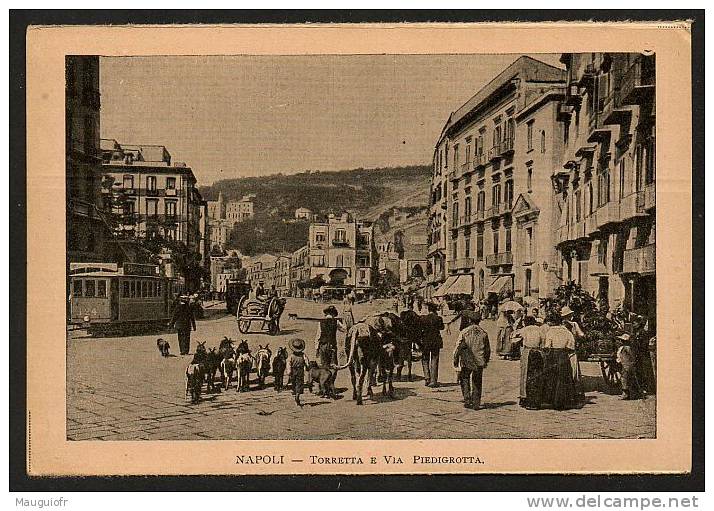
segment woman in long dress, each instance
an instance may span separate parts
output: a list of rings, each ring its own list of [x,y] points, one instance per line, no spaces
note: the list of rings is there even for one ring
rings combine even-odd
[[[509,311],[500,311],[497,323],[498,332],[497,335],[497,353],[499,357],[504,359],[510,357],[512,350],[511,340],[510,338],[513,331],[513,321]]]

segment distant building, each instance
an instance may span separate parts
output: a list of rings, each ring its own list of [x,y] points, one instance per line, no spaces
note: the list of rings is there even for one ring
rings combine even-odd
[[[232,224],[239,223],[254,217],[254,204],[251,198],[246,196],[237,201],[227,201],[225,212],[225,217],[228,222]]]
[[[225,250],[227,246],[232,226],[226,219],[210,219],[208,222],[209,238],[210,250],[216,249]]]
[[[217,200],[213,200],[207,201],[208,211],[208,218],[214,220],[225,219],[226,210],[225,206],[225,202],[223,198],[222,192],[220,192]]]
[[[291,287],[291,254],[279,255],[276,260],[274,270],[273,285],[275,285],[278,296],[284,297],[289,296]]]
[[[241,259],[235,254],[230,254],[225,256],[214,256],[210,257],[211,291],[215,293],[220,293],[225,292],[225,283],[227,279],[233,278],[237,278],[239,272],[242,266]]]
[[[295,210],[295,219],[301,219],[310,220],[312,216],[312,212],[309,208],[300,207]]]
[[[263,254],[259,256],[251,258],[250,261],[246,266],[246,279],[252,288],[256,288],[259,283],[262,283],[266,291],[270,290],[271,286],[275,284],[275,267],[278,257],[271,254]]]
[[[310,278],[322,278],[328,286],[342,288],[371,289],[374,285],[376,262],[373,232],[373,226],[367,222],[355,221],[347,212],[339,216],[331,214],[326,222],[315,222],[310,225],[309,236],[310,264]]]
[[[306,245],[298,249],[291,254],[291,290],[290,292],[291,296],[297,296],[301,297],[305,296],[305,286],[310,278],[310,253],[309,246]]]

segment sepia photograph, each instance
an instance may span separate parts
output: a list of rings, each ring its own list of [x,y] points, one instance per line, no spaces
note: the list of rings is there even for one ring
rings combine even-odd
[[[27,31],[27,346],[26,471],[33,476],[202,476],[448,474],[684,474],[701,446],[693,436],[696,365],[693,361],[692,112],[691,36],[688,22],[630,23],[341,24],[30,27]]]
[[[545,438],[654,438],[656,434],[656,54],[594,52],[526,55],[192,56],[105,57],[75,54],[66,57],[67,440],[85,440]]]

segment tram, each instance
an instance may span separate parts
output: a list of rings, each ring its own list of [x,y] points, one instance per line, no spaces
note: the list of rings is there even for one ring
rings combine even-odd
[[[164,325],[170,319],[176,299],[184,289],[180,280],[160,276],[156,266],[125,263],[122,269],[113,264],[85,263],[72,263],[70,267],[69,284],[69,298],[70,304],[69,323],[76,327],[87,328],[91,334],[104,333],[114,330],[135,329]]]

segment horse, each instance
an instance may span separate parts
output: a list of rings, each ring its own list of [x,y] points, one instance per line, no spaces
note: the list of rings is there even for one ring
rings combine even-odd
[[[265,381],[265,379],[270,372],[270,365],[272,354],[268,344],[264,347],[259,344],[259,348],[256,354],[255,361],[259,388],[263,388]]]
[[[204,376],[205,365],[207,356],[207,352],[205,346],[205,342],[199,342],[193,357],[187,368],[185,373],[186,377],[186,385],[185,396],[191,395],[191,403],[195,404],[199,402]]]
[[[236,358],[236,364],[238,368],[239,382],[237,389],[237,391],[249,391],[249,382],[250,372],[253,366],[254,361],[246,340],[242,340],[238,347],[238,352]]]
[[[276,310],[271,314],[270,321],[268,327],[269,333],[272,335],[276,335],[280,333],[280,320],[285,308],[287,302],[286,298],[275,298]]]
[[[274,380],[274,387],[276,392],[280,392],[283,387],[283,383],[284,375],[287,364],[288,353],[284,346],[279,347],[275,357],[273,358],[272,369]]]

